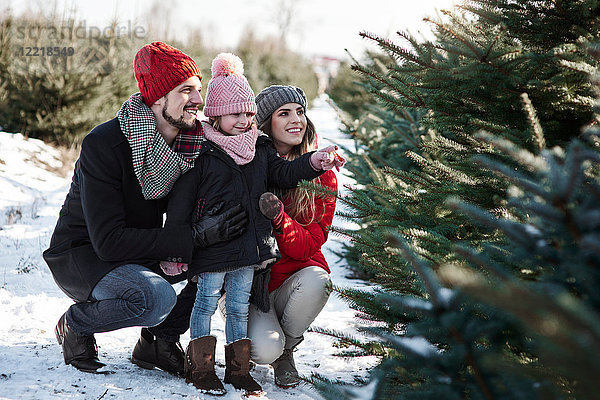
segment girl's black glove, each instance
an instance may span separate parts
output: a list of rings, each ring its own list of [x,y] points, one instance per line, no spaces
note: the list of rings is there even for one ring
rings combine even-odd
[[[246,212],[240,204],[234,206],[223,212],[222,211],[226,203],[222,201],[218,203],[195,223],[192,226],[192,234],[195,247],[207,247],[215,244],[233,239],[241,235],[244,231],[249,221]]]

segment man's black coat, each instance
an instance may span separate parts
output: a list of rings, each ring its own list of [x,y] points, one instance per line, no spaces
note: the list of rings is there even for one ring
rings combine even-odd
[[[133,170],[131,150],[116,118],[94,128],[83,140],[79,159],[76,163],[70,190],[62,207],[49,247],[43,254],[57,284],[70,297],[78,302],[87,301],[94,286],[103,276],[115,267],[131,263],[144,265],[159,273],[158,261],[163,260],[190,262],[193,248],[190,224],[162,228],[163,214],[166,209],[166,199],[145,200]]]

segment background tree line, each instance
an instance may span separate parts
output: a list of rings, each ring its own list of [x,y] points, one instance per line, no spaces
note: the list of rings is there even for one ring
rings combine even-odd
[[[258,39],[249,31],[234,49],[218,49],[205,45],[199,32],[191,32],[186,43],[168,39],[168,32],[153,24],[124,33],[119,20],[92,33],[84,20],[80,19],[73,13],[38,14],[30,12],[17,16],[6,10],[0,17],[0,128],[8,132],[18,132],[30,137],[42,139],[63,145],[77,144],[96,125],[114,117],[121,105],[137,88],[133,72],[133,59],[138,49],[145,44],[157,40],[165,41],[189,54],[198,64],[203,74],[203,95],[210,76],[211,61],[218,52],[231,51],[240,56],[245,64],[245,74],[256,93],[270,84],[294,84],[305,88],[308,98],[315,98],[317,91],[317,80],[309,60],[287,49],[285,41],[274,38]],[[59,52],[47,52],[46,46],[58,47]],[[32,48],[39,48],[35,56]],[[71,55],[65,52],[72,48]]]

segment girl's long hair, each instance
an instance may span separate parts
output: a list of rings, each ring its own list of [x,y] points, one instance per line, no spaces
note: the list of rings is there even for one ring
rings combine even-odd
[[[307,226],[313,223],[317,223],[321,221],[325,212],[325,200],[320,196],[316,196],[314,192],[307,189],[298,187],[290,190],[283,190],[279,189],[273,191],[281,198],[288,197],[291,203],[286,208],[291,217],[303,226]],[[317,137],[314,125],[310,119],[306,116],[307,126],[305,134],[301,143],[293,147],[285,158],[292,161],[306,153],[317,149]],[[272,131],[271,127],[272,119],[272,114],[258,128],[272,138]],[[320,215],[315,215],[317,201],[322,203],[321,211]],[[311,181],[316,184],[321,184],[320,176]]]

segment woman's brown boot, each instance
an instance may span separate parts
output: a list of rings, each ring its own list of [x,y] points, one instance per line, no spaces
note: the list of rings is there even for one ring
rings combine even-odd
[[[206,336],[192,340],[189,344],[186,351],[185,364],[184,366],[185,372],[186,383],[191,383],[203,393],[215,395],[224,395],[226,391],[223,385],[215,373],[214,367],[215,363],[214,359],[216,342],[216,337],[212,336]]]
[[[241,389],[245,390],[245,396],[261,396],[265,394],[260,385],[253,379],[249,373],[250,365],[250,339],[242,339],[225,346],[225,361],[226,359],[225,383],[231,384],[237,389]]]

